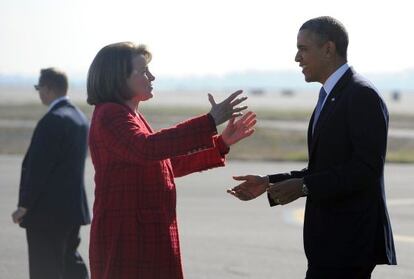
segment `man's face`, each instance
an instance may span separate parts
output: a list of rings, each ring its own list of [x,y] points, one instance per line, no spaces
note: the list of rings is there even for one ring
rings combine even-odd
[[[300,31],[299,32],[297,38],[297,53],[295,57],[295,61],[299,62],[299,66],[302,67],[302,73],[304,74],[306,82],[319,82],[323,84],[326,80],[329,75],[326,74],[327,70],[327,64],[328,62],[326,52],[326,44],[319,45],[315,34],[305,29]]]
[[[38,85],[35,85],[35,89],[38,91],[40,100],[41,100],[42,104],[46,105],[46,106],[50,104],[56,96],[55,96],[48,86],[44,85],[43,85],[40,81]]]

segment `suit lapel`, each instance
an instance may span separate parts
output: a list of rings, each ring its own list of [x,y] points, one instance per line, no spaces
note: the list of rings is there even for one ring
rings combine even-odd
[[[324,105],[319,117],[318,121],[315,127],[313,134],[312,133],[312,125],[314,116],[313,112],[308,130],[308,137],[309,155],[309,159],[312,155],[314,150],[319,136],[321,131],[328,120],[342,94],[344,88],[354,74],[353,68],[349,68],[339,80],[330,93],[327,98]]]

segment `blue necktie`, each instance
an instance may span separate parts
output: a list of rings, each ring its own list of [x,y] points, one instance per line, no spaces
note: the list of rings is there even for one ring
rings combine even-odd
[[[320,90],[318,100],[315,111],[314,119],[312,129],[312,134],[314,131],[314,129],[318,120],[319,117],[322,110],[324,101],[327,95],[326,91],[324,90],[323,85]]]

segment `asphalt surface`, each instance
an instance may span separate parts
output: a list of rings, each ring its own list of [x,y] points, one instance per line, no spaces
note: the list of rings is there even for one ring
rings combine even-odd
[[[254,174],[267,174],[304,168],[304,163],[247,162],[230,161],[226,167],[194,174],[176,180],[178,196],[178,215],[184,272],[187,279],[224,279],[247,278],[261,279],[278,278],[303,278],[306,270],[306,259],[303,251],[302,236],[302,217],[304,201],[299,200],[289,205],[270,208],[264,196],[249,202],[240,202],[225,192],[226,188],[236,185],[231,179],[231,175]],[[387,279],[414,278],[414,186],[414,165],[403,165],[391,164],[386,166],[386,190],[390,215],[396,242],[398,266],[378,266],[374,271],[372,278]],[[16,206],[21,162],[22,156],[0,156],[0,279],[17,279],[28,278],[27,249],[24,230],[12,223],[10,215]],[[86,174],[87,190],[91,208],[93,200],[93,167],[88,159]],[[82,241],[79,251],[87,262],[88,260],[89,225],[81,229]]]

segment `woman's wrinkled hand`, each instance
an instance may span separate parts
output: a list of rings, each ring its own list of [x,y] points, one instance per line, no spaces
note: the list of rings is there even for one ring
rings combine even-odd
[[[237,119],[234,117],[230,119],[226,127],[223,131],[221,135],[224,142],[229,146],[230,146],[247,137],[248,137],[254,133],[254,127],[256,123],[256,114],[250,111],[241,117]]]
[[[215,122],[216,126],[217,126],[227,121],[232,118],[237,117],[242,115],[243,110],[247,109],[247,106],[237,107],[236,106],[245,101],[248,97],[244,97],[236,98],[244,91],[238,90],[232,94],[223,101],[217,104],[214,99],[214,97],[210,94],[208,94],[209,101],[212,105],[211,109],[209,113],[213,118]]]

